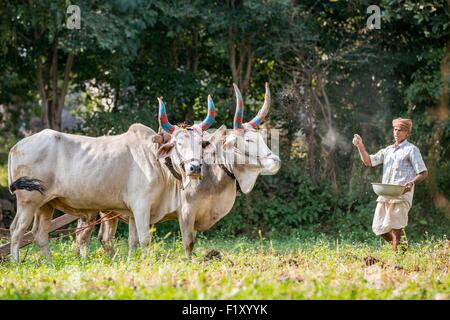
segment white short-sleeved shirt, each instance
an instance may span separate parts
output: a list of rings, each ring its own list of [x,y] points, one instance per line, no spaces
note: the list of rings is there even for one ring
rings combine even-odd
[[[373,167],[383,164],[383,174],[382,183],[389,184],[404,185],[412,180],[420,173],[427,170],[420,152],[416,146],[406,140],[405,140],[397,146],[392,145],[380,150],[375,154],[370,156],[371,163]],[[379,196],[376,202],[394,202],[407,201],[411,207],[414,191],[414,186],[410,191],[398,197]]]

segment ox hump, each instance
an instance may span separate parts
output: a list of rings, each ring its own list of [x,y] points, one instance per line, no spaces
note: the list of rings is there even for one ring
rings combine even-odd
[[[140,137],[149,137],[155,135],[156,133],[154,130],[144,125],[139,123],[135,123],[130,126],[127,132],[128,133],[134,134]]]

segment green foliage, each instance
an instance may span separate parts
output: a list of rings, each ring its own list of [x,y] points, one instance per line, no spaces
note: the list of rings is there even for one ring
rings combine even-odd
[[[336,203],[331,187],[325,182],[317,186],[313,184],[305,171],[298,165],[285,163],[277,175],[273,176],[262,176],[257,180],[257,188],[247,195],[240,193],[231,212],[217,225],[217,232],[227,234],[257,236],[259,231],[277,234],[281,229],[285,233],[292,233],[309,224],[314,224],[333,214]]]
[[[280,128],[282,169],[276,176],[260,176],[254,190],[248,195],[239,195],[232,211],[210,233],[216,235],[225,234],[258,236],[260,230],[264,233],[291,233],[307,229],[334,234],[351,234],[358,239],[368,239],[375,199],[369,183],[381,180],[381,169],[365,169],[350,142],[354,133],[360,133],[370,154],[392,143],[391,119],[399,116],[410,117],[414,123],[411,141],[418,146],[430,171],[430,177],[416,188],[411,219],[411,229],[418,228],[418,235],[423,236],[424,226],[440,235],[447,221],[442,214],[445,209],[434,204],[437,192],[450,200],[450,122],[448,116],[448,51],[449,9],[445,2],[438,0],[404,1],[388,0],[378,1],[383,13],[380,30],[366,30],[368,1],[228,1],[168,1],[152,0],[78,1],[82,15],[81,30],[68,30],[64,26],[68,1],[45,1],[26,2],[3,1],[0,12],[0,153],[6,155],[11,146],[31,130],[31,121],[41,116],[42,108],[36,81],[37,62],[50,63],[56,40],[58,70],[63,70],[68,53],[75,54],[68,95],[78,98],[65,100],[72,113],[83,122],[71,132],[93,136],[124,133],[135,121],[158,129],[156,97],[163,96],[171,123],[200,121],[206,114],[206,96],[212,94],[218,111],[214,127],[224,124],[231,128],[234,110],[231,61],[233,48],[238,51],[237,58],[247,55],[253,58],[247,66],[245,58],[239,67],[240,74],[249,73],[249,85],[246,94],[245,120],[251,119],[261,105],[264,82],[269,80],[274,99],[269,115],[270,127]],[[165,224],[157,228],[164,232],[177,232],[177,225]],[[303,158],[296,157],[294,141],[301,140]],[[438,223],[439,214],[445,223]]]

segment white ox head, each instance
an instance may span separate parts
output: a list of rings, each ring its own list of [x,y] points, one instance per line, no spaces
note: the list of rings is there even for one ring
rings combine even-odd
[[[268,83],[266,85],[265,101],[262,107],[256,116],[249,122],[243,123],[244,105],[242,96],[237,86],[233,83],[236,96],[236,109],[232,133],[227,134],[223,147],[226,154],[226,159],[234,159],[232,164],[233,172],[243,192],[247,193],[251,191],[259,174],[263,173],[268,175],[272,175],[277,173],[281,165],[280,157],[273,153],[267,145],[263,136],[258,130],[259,125],[263,122],[268,113],[270,107],[271,99]]]
[[[203,132],[208,129],[213,122],[216,114],[214,104],[212,98],[208,95],[208,114],[202,123],[192,126],[186,127],[182,127],[170,124],[162,98],[158,98],[159,104],[159,117],[160,127],[167,133],[159,137],[164,144],[157,150],[157,158],[172,157],[174,166],[181,169],[182,176],[186,175],[191,178],[197,179],[201,178],[201,169],[204,151],[202,147],[204,145],[203,136]],[[212,143],[215,137],[210,137]],[[157,137],[155,137],[154,142],[157,142]]]

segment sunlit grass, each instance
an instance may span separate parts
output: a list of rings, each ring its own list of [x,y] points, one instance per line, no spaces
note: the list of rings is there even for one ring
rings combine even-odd
[[[0,187],[6,187],[8,186],[7,169],[7,164],[0,164]]]
[[[83,259],[74,256],[73,241],[52,241],[53,259],[49,261],[42,257],[34,246],[21,250],[21,260],[26,255],[25,261],[18,265],[4,261],[0,266],[0,299],[450,299],[449,244],[446,239],[425,241],[421,243],[412,243],[407,254],[394,254],[389,247],[376,242],[371,244],[357,243],[339,243],[332,241],[269,240],[253,241],[245,239],[223,240],[212,240],[200,239],[196,246],[193,261],[189,263],[185,258],[181,243],[177,240],[169,239],[157,242],[128,256],[126,240],[119,240],[117,244],[119,250],[115,257],[111,258],[104,255],[97,241],[93,241],[89,255]],[[212,250],[217,250],[216,258],[208,259]]]

